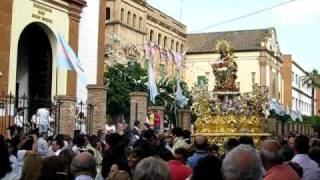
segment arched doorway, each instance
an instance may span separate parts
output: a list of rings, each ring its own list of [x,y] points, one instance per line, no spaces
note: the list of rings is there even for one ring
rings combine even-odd
[[[31,99],[36,99],[49,100],[49,102],[51,98],[52,74],[52,49],[48,35],[44,29],[44,28],[48,28],[44,24],[38,23],[32,23],[25,27],[25,28],[22,32],[19,39],[18,46],[17,73],[16,71],[16,97],[20,97],[25,95]]]

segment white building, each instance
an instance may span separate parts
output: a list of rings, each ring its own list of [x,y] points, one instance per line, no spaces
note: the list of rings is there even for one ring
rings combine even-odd
[[[291,55],[283,55],[283,62],[284,84],[284,92],[285,96],[284,101],[284,105],[287,110],[290,109],[303,115],[310,116],[312,113],[312,88],[303,83],[303,79],[308,75],[308,72],[293,60],[292,59]],[[316,95],[315,93],[314,100],[315,102],[316,100]],[[316,113],[316,109],[317,109],[315,106],[315,115]],[[315,105],[316,106],[316,102]]]

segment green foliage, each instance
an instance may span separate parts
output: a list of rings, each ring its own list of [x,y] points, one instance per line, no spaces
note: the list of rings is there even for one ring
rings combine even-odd
[[[313,70],[312,71],[308,73],[308,75],[303,78],[303,84],[305,84],[311,87],[316,88],[320,88],[320,75],[318,71],[318,70],[315,69]]]
[[[289,117],[291,116],[287,114],[279,115],[277,113],[276,114],[274,110],[270,110],[270,117],[277,119],[279,121],[283,122],[283,123],[288,121],[292,121],[291,117]]]
[[[169,81],[168,80],[164,80],[158,83],[159,93],[160,94],[156,97],[156,101],[154,105],[151,101],[147,103],[151,105],[164,106],[165,108],[165,112],[168,116],[171,121],[171,123],[175,124],[178,111],[179,108],[176,102],[175,97],[176,87],[177,81],[178,80],[174,79]],[[180,85],[182,89],[183,93],[183,95],[189,99],[188,104],[183,108],[189,108],[192,104],[192,100],[190,91],[188,89],[187,84],[183,81],[180,80]]]
[[[303,121],[311,124],[312,126],[316,127],[320,127],[320,116],[303,116]]]
[[[130,110],[130,101],[129,92],[140,91],[146,92],[147,88],[145,84],[147,80],[147,71],[141,68],[140,64],[133,62],[135,63],[130,63],[126,66],[122,64],[117,64],[111,67],[109,67],[105,73],[104,79],[106,84],[109,84],[107,92],[107,106],[108,114],[112,117],[118,116],[122,114],[128,117]]]

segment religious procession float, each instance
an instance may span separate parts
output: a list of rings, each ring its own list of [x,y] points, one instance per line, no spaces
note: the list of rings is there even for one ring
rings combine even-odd
[[[241,94],[239,89],[239,84],[236,83],[238,66],[235,60],[237,57],[233,54],[233,50],[227,41],[221,41],[217,46],[216,50],[220,53],[220,57],[212,64],[212,68],[215,79],[215,86],[213,90],[208,90],[208,87],[203,87],[196,90],[194,94],[194,102],[192,106],[193,112],[197,115],[197,119],[195,123],[195,135],[204,135],[212,142],[222,146],[227,139],[232,137],[237,138],[244,135],[253,137],[255,144],[259,145],[264,138],[265,138],[271,135],[267,132],[265,116],[269,111],[268,106],[268,94],[267,89],[254,83],[252,88],[252,92]]]

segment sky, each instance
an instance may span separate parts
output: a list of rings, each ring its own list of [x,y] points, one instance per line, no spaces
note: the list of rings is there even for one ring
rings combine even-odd
[[[276,29],[277,37],[282,54],[291,54],[293,59],[307,71],[314,69],[320,70],[320,44],[320,0],[296,0],[284,5],[229,23],[207,29],[203,28],[263,9],[282,3],[289,1],[287,0],[146,0],[149,4],[170,16],[181,22],[187,26],[187,33],[193,33],[210,32],[266,28],[273,27]]]

